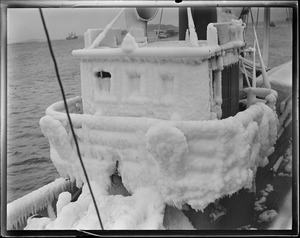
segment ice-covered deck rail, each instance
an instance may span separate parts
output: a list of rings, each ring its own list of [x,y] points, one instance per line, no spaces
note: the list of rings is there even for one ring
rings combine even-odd
[[[58,198],[58,195],[62,192],[67,191],[71,191],[71,185],[70,181],[63,178],[60,178],[55,180],[55,181],[44,186],[39,189],[32,192],[12,202],[7,205],[7,230],[15,229],[25,223],[26,220],[29,216],[34,214],[52,204],[54,200]]]
[[[138,47],[133,49],[129,51],[126,50],[126,47],[122,46],[119,48],[109,48],[83,49],[75,50],[71,53],[75,56],[83,59],[102,58],[108,58],[116,60],[125,61],[137,59],[140,59],[144,61],[152,61],[156,60],[158,61],[167,60],[173,62],[190,62],[201,63],[202,60],[213,58],[222,55],[226,57],[225,51],[230,51],[235,50],[244,46],[246,44],[242,41],[232,41],[222,45],[221,46],[217,45],[209,46],[202,42],[204,41],[199,41],[202,46],[198,47],[191,47],[184,42],[177,41],[166,44],[158,44],[152,43],[146,46]]]
[[[237,115],[223,120],[203,121],[171,121],[152,118],[132,117],[115,117],[78,114],[71,114],[87,171],[91,180],[97,181],[104,188],[110,187],[110,177],[115,171],[116,161],[119,161],[118,171],[127,190],[133,194],[139,187],[152,186],[162,195],[165,203],[179,207],[186,202],[196,209],[203,209],[210,203],[223,196],[232,194],[244,187],[251,187],[257,166],[264,158],[272,153],[274,144],[276,140],[278,119],[275,112],[269,107],[262,103],[256,103]],[[63,103],[59,102],[47,108],[47,115],[41,119],[40,124],[45,135],[50,140],[51,159],[61,175],[76,180],[78,187],[85,181],[77,158],[64,109]],[[69,100],[68,106],[72,107],[80,102],[80,98]]]

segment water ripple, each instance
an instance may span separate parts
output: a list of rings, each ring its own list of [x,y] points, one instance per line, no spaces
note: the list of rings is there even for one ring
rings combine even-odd
[[[62,100],[54,69],[49,53],[46,42],[41,42],[37,43],[29,43],[8,45],[8,59],[7,63],[8,69],[8,129],[7,144],[8,148],[7,159],[8,168],[7,187],[7,193],[8,201],[12,201],[44,185],[53,181],[58,174],[50,159],[49,143],[42,133],[39,124],[40,118],[45,115],[46,108],[55,102]],[[53,45],[59,69],[63,72],[64,80],[68,82],[63,84],[66,92],[68,92],[68,97],[80,95],[80,78],[79,61],[71,56],[71,51],[75,49],[83,48],[84,44],[81,38],[75,41],[53,41]]]

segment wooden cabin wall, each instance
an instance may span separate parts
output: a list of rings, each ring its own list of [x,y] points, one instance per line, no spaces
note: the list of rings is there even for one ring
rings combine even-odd
[[[239,109],[239,63],[235,63],[234,65],[227,67],[224,68],[222,72],[222,100],[223,98],[222,107],[222,119],[227,117],[236,115],[238,113]]]

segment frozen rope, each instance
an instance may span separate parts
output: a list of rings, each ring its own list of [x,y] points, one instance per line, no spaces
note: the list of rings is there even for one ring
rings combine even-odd
[[[248,86],[249,87],[251,87],[248,77],[247,70],[246,72],[245,66],[243,61],[241,59],[242,68],[243,66],[243,71],[245,75]]]
[[[41,8],[39,8],[39,10],[47,40],[47,41],[52,59],[54,64],[56,75],[58,80],[62,95],[66,112],[70,126],[76,147],[77,152],[83,171],[89,188],[92,198],[96,211],[99,221],[102,230],[104,230],[102,223],[97,205],[93,194],[86,170],[82,160],[81,155],[79,148],[79,147],[72,123],[69,112],[65,94],[62,83],[60,77],[55,57],[53,52],[51,43],[46,24],[44,18],[43,13]]]

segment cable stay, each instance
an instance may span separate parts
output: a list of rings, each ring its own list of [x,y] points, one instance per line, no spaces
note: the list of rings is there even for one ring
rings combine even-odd
[[[63,86],[60,77],[58,68],[55,57],[53,51],[48,31],[43,14],[42,10],[40,7],[39,10],[44,29],[46,36],[48,45],[50,52],[54,65],[57,78],[60,88],[62,95],[65,108],[67,116],[70,126],[72,134],[75,144],[78,156],[87,182],[90,193],[92,197],[92,200],[94,204],[101,229],[104,230],[100,215],[95,198],[92,190],[88,176],[84,165],[83,162],[80,151],[78,142],[75,133],[70,115]]]
[[[162,7],[161,12],[160,19],[157,32],[156,39],[155,41],[158,41],[158,36],[159,38],[161,24],[162,20],[163,13],[163,9]]]

